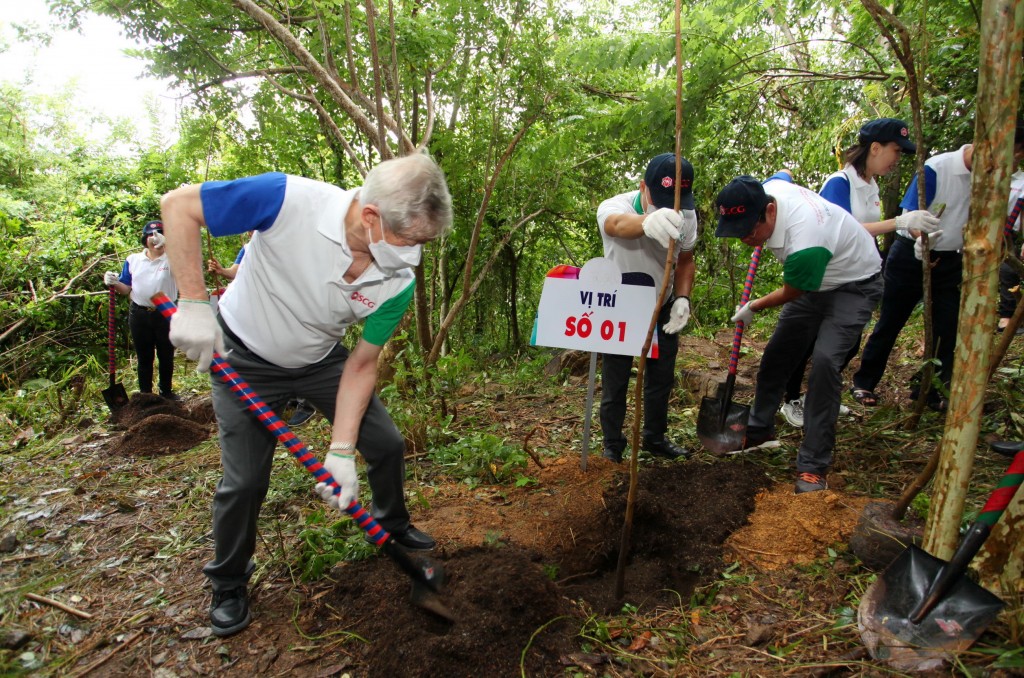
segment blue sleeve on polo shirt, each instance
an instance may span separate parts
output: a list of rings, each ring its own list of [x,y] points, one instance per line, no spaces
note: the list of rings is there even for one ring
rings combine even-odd
[[[121,273],[119,277],[119,282],[128,286],[132,286],[132,277],[131,272],[128,265],[128,261],[126,260],[123,265]]]
[[[233,263],[240,264],[245,254],[245,245],[239,251]]]
[[[228,181],[210,181],[202,183],[200,191],[205,221],[208,229],[215,236],[238,235],[251,230],[264,231],[274,223],[283,203],[287,179],[285,173],[274,172]]]
[[[836,176],[828,180],[819,193],[819,195],[829,202],[842,208],[848,212],[852,212],[850,196],[850,181],[844,176]]]
[[[792,183],[792,178],[787,172],[780,171],[765,180],[761,183],[764,184],[772,180],[779,180],[784,181],[788,183]]]
[[[919,210],[918,191],[918,175],[915,174],[900,205],[900,207],[907,211]],[[935,197],[937,178],[936,172],[932,168],[925,166],[926,195],[926,205],[930,206]]]

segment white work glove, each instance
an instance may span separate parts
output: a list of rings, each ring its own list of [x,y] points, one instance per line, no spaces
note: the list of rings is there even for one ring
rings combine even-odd
[[[332,507],[343,511],[358,500],[359,481],[355,465],[354,453],[346,453],[330,452],[324,462],[324,466],[337,483],[341,490],[339,494],[335,494],[332,486],[322,482],[316,484],[315,489],[325,501]]]
[[[166,239],[164,235],[160,232],[156,232],[149,237],[149,245],[152,247],[157,248],[165,245]]]
[[[911,231],[918,231],[922,233],[933,233],[939,230],[940,219],[931,214],[928,210],[916,210],[897,216],[895,219],[896,228]]]
[[[676,334],[682,330],[687,324],[690,317],[690,302],[688,298],[680,296],[674,300],[670,313],[670,320],[662,327],[663,331],[669,334]]]
[[[660,208],[646,217],[641,225],[645,235],[655,240],[664,247],[668,248],[672,242],[680,238],[680,228],[683,224],[683,218],[681,214],[669,208]]]
[[[680,238],[679,236],[680,248],[683,251],[693,251],[697,238],[697,218],[695,210],[684,209],[682,212],[682,226],[680,229]]]
[[[104,273],[103,280],[105,285],[109,287],[115,285],[119,280],[119,274],[113,271],[108,271]]]
[[[223,355],[225,351],[222,331],[215,317],[209,302],[183,299],[179,301],[178,309],[171,318],[169,338],[174,345],[183,351],[188,359],[198,361],[197,372],[209,372],[214,351]]]
[[[923,246],[922,239],[928,237],[930,249],[934,249],[942,237],[942,232],[936,232],[929,235],[921,235],[915,239],[914,250],[915,259],[922,260],[923,256]]]
[[[732,323],[743,322],[745,327],[751,323],[754,317],[755,310],[752,306],[753,301],[748,301],[747,303],[737,307],[734,315],[731,319]]]

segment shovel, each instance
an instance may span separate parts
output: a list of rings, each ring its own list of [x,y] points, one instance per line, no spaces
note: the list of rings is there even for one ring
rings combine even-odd
[[[732,403],[740,348],[744,327],[744,322],[737,322],[732,343],[727,380],[723,383],[719,383],[716,396],[702,398],[697,423],[697,434],[704,447],[714,454],[722,454],[741,449],[745,438],[747,422],[749,415],[749,407]],[[758,246],[753,250],[740,302],[741,306],[749,301],[754,276],[761,256],[762,246]]]
[[[414,558],[355,500],[345,510],[378,547],[395,562],[412,581],[411,602],[416,605],[450,622],[455,622],[455,617],[437,595],[445,583],[445,575],[442,567],[426,558]],[[318,481],[326,483],[333,488],[335,494],[340,494],[340,486],[314,455],[261,398],[255,393],[251,387],[218,353],[214,352],[211,367],[212,372],[228,385],[238,398],[259,420]],[[177,310],[173,302],[165,294],[157,293],[151,299],[159,312],[169,319]]]
[[[858,609],[858,625],[864,643],[872,656],[902,670],[929,670],[938,668],[954,654],[968,649],[996,617],[1005,604],[998,597],[964,576],[967,566],[987,538],[992,527],[1005,510],[1024,479],[1024,444],[994,444],[993,449],[1008,456],[1015,455],[1010,466],[984,506],[976,521],[969,529],[949,562],[930,555],[915,546],[908,547],[865,592]]]
[[[126,405],[129,399],[125,389],[121,383],[115,383],[115,315],[116,293],[114,286],[109,286],[108,326],[108,356],[109,386],[102,391],[102,395],[109,409],[113,412]]]

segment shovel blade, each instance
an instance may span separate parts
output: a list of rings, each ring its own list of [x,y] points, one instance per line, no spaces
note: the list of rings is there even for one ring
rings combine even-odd
[[[998,597],[961,575],[948,592],[918,624],[910,622],[910,615],[923,598],[946,562],[910,545],[867,590],[858,609],[858,624],[863,641],[873,658],[886,661],[895,668],[902,670],[928,670],[939,668],[954,653],[963,651],[971,646],[997,616],[1004,604]]]
[[[129,401],[128,395],[122,384],[118,383],[110,386],[102,391],[102,395],[108,407],[112,412],[125,406]]]
[[[719,397],[703,397],[698,415],[697,426],[697,435],[705,449],[714,454],[723,454],[742,449],[749,416],[749,407],[737,404],[723,397],[723,389],[719,389]]]

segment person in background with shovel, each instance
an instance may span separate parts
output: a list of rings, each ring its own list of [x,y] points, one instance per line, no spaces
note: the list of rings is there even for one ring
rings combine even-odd
[[[690,315],[690,293],[694,282],[695,266],[692,252],[697,238],[697,223],[692,192],[693,166],[685,159],[680,159],[680,212],[675,212],[676,155],[665,152],[650,161],[638,190],[617,195],[602,202],[598,207],[597,220],[604,247],[604,256],[616,263],[623,273],[646,273],[659,285],[662,281],[670,244],[678,242],[678,254],[675,261],[673,296],[667,299],[658,317],[658,357],[647,361],[644,389],[642,448],[655,456],[673,459],[689,456],[689,451],[673,443],[667,436],[668,403],[674,383],[674,368],[678,347],[678,333],[687,325]],[[603,457],[617,463],[621,462],[627,441],[622,432],[633,360],[631,356],[602,354],[602,394],[600,418],[603,435]]]
[[[744,447],[757,446],[775,438],[775,415],[781,403],[788,377],[809,346],[814,345],[806,399],[804,435],[797,455],[795,493],[827,490],[826,474],[831,465],[842,387],[840,369],[882,295],[881,258],[871,236],[852,215],[809,190],[779,178],[772,178],[763,185],[751,176],[739,176],[722,189],[716,199],[719,215],[716,237],[735,237],[750,247],[767,246],[783,264],[784,286],[740,306],[731,321],[749,326],[757,312],[776,306],[785,306],[761,359]]]
[[[127,257],[120,274],[111,270],[104,273],[104,284],[115,289],[118,294],[130,296],[129,327],[136,353],[139,389],[141,393],[153,393],[154,352],[159,362],[158,386],[160,396],[169,400],[178,400],[178,396],[172,391],[172,380],[174,367],[174,347],[169,338],[169,323],[153,306],[150,297],[157,292],[162,292],[173,300],[177,298],[177,289],[165,251],[165,238],[161,221],[151,221],[145,224],[141,237],[141,243],[145,249]]]
[[[316,489],[331,506],[343,510],[358,500],[357,448],[367,463],[367,477],[373,493],[371,515],[406,550],[429,550],[436,544],[430,536],[412,526],[404,497],[404,439],[376,393],[377,361],[383,347],[400,322],[414,293],[414,268],[421,259],[422,245],[446,234],[452,225],[451,199],[443,173],[428,156],[416,153],[379,164],[367,174],[363,186],[347,190],[326,183],[275,172],[231,181],[211,181],[174,190],[162,199],[168,254],[182,296],[171,324],[171,340],[206,372],[216,350],[275,411],[292,397],[303,397],[327,415],[333,426],[325,467],[342,488],[339,496],[321,482]],[[210,615],[214,635],[228,637],[251,623],[247,586],[254,569],[258,513],[268,490],[276,439],[220,379],[212,380],[212,394],[219,431],[223,474],[213,499],[214,558],[203,569],[214,587]],[[255,229],[238,274],[221,299],[217,317],[210,308],[203,273],[200,228],[205,225],[214,236],[235,235]],[[351,351],[340,343],[350,325],[363,321],[363,334]]]

